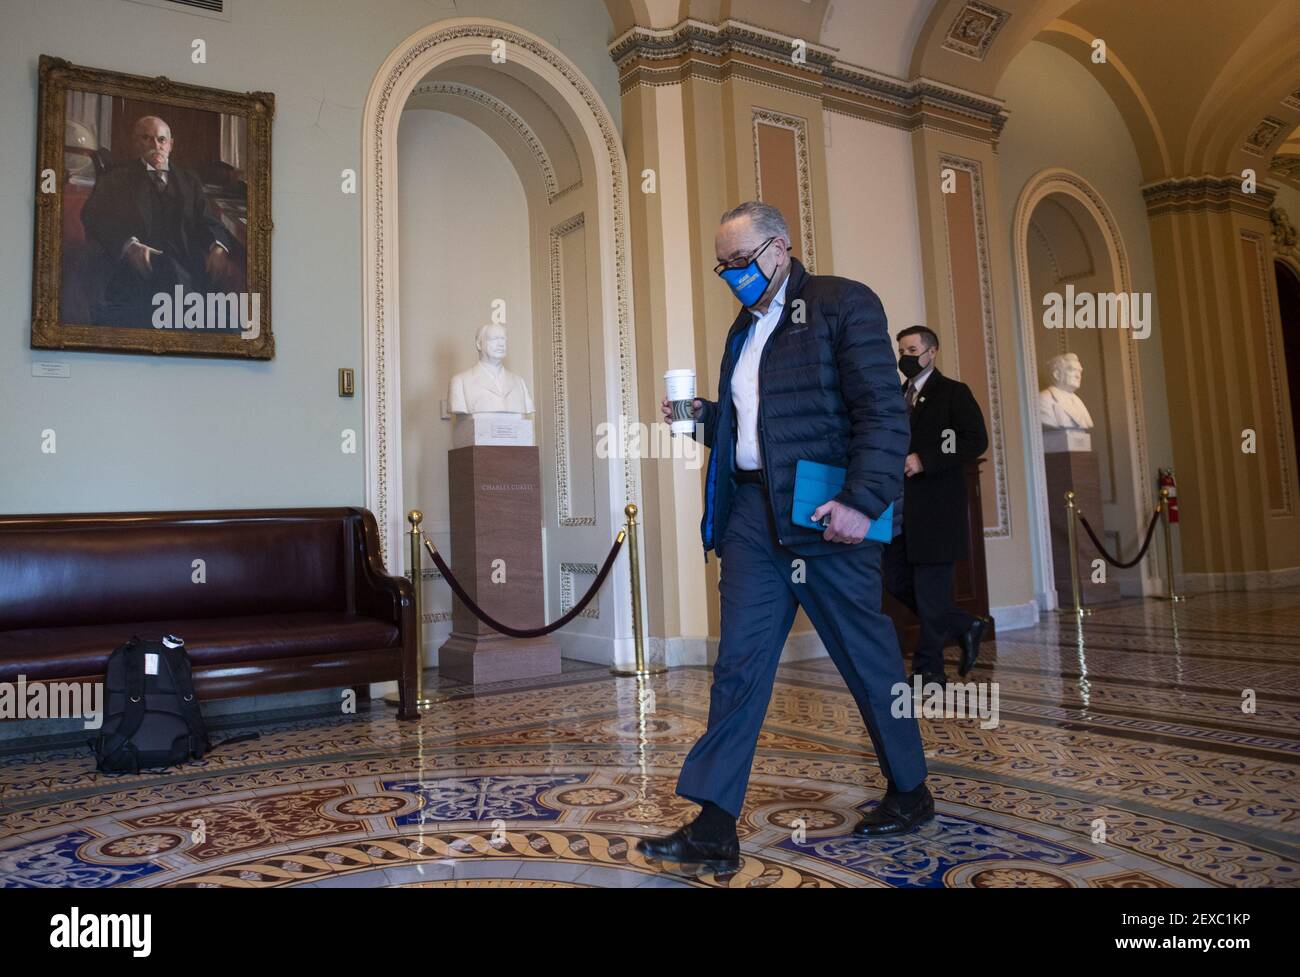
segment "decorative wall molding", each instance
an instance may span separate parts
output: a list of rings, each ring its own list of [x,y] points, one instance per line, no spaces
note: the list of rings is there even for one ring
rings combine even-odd
[[[1242,148],[1245,153],[1259,157],[1267,156],[1269,148],[1281,133],[1288,128],[1287,123],[1272,116],[1265,116],[1255,127],[1246,138]]]
[[[396,135],[402,109],[412,90],[442,63],[490,55],[493,42],[505,42],[512,64],[553,89],[572,109],[576,123],[599,163],[592,188],[599,244],[591,250],[597,257],[601,299],[600,320],[610,368],[618,372],[607,384],[610,415],[636,416],[634,349],[632,337],[626,178],[622,145],[610,115],[589,82],[571,62],[541,38],[501,21],[464,18],[439,22],[414,33],[388,57],[372,83],[364,114],[363,189],[363,232],[366,369],[366,466],[367,504],[379,522],[383,552],[391,567],[399,568],[403,529],[400,508],[401,464],[401,420],[398,364],[400,353],[396,251]],[[610,458],[610,523],[617,524],[623,504],[640,501],[639,472],[626,443],[618,458]],[[630,614],[620,614],[616,629],[619,642],[630,626]]]
[[[1011,15],[1007,12],[976,0],[968,0],[950,26],[942,46],[946,50],[982,62],[994,40]]]
[[[755,174],[755,183],[758,199],[763,199],[762,188],[762,170],[759,145],[759,126],[765,124],[788,130],[793,133],[795,144],[797,188],[799,201],[800,246],[804,264],[810,273],[816,274],[816,248],[810,160],[808,147],[807,120],[797,116],[788,115],[767,109],[753,108],[752,128]]]
[[[578,574],[594,577],[599,571],[599,566],[595,563],[561,562],[560,567],[560,614],[565,614],[574,606],[575,598],[574,577]],[[577,617],[597,619],[600,615],[599,610],[600,597],[599,592]]]
[[[1286,153],[1280,152],[1275,154],[1270,162],[1270,173],[1279,179],[1287,181],[1300,187],[1300,153]]]
[[[729,19],[717,24],[687,18],[672,28],[653,28],[634,26],[612,41],[609,46],[610,55],[621,70],[626,65],[640,65],[650,72],[671,70],[672,66],[691,59],[717,65],[738,55],[784,73],[787,68],[800,69],[799,73],[790,77],[813,76],[836,62],[834,49],[801,39],[806,60],[801,66],[792,59],[796,39],[743,21]],[[654,83],[655,78],[646,78],[646,83]]]
[[[1208,176],[1168,179],[1145,185],[1141,188],[1149,217],[1205,210],[1220,212],[1229,211],[1265,220],[1269,220],[1269,212],[1277,192],[1267,185],[1259,184],[1253,194],[1243,193],[1240,177],[1218,177]]]
[[[718,84],[737,79],[821,101],[823,109],[906,130],[931,129],[995,143],[1007,119],[1003,101],[923,78],[907,81],[836,59],[834,50],[808,43],[805,63],[795,64],[790,57],[795,39],[732,20],[715,25],[689,19],[669,29],[632,28],[610,44],[610,52],[618,66],[623,94],[642,86],[677,85],[689,80]]]
[[[1033,514],[1036,523],[1035,542],[1040,578],[1034,587],[1045,610],[1057,606],[1049,510],[1041,427],[1033,421],[1037,416],[1037,342],[1033,327],[1037,319],[1033,301],[1026,244],[1034,212],[1041,201],[1052,194],[1063,193],[1078,201],[1098,225],[1108,248],[1114,290],[1130,294],[1133,290],[1131,266],[1117,222],[1099,192],[1083,177],[1062,167],[1040,171],[1026,184],[1017,202],[1012,230],[1017,279],[1021,355],[1026,374],[1022,396],[1022,409],[1029,420],[1030,491],[1034,499]],[[1124,377],[1132,478],[1129,488],[1134,499],[1148,498],[1151,485],[1143,390],[1137,346],[1128,329],[1120,330],[1123,347],[1121,370]],[[1142,587],[1153,586],[1144,573]]]
[[[554,168],[541,140],[523,118],[499,98],[479,88],[455,82],[430,82],[417,87],[411,92],[412,97],[420,95],[446,95],[467,99],[492,111],[510,127],[525,145],[541,173],[548,203],[582,185],[581,179],[563,189],[559,188]]]
[[[901,95],[889,95],[893,85],[882,84],[883,76],[852,66],[837,64],[826,76],[827,87],[822,96],[823,108],[828,111],[908,131],[931,130],[995,144],[1008,118],[1003,103],[923,78],[904,83],[890,79],[902,88]]]
[[[1272,225],[1272,241],[1274,252],[1279,255],[1300,258],[1300,246],[1296,227],[1291,221],[1285,209],[1280,207],[1272,207],[1269,214]]]
[[[566,346],[561,243],[564,237],[585,228],[585,217],[581,212],[551,228],[549,235],[549,263],[553,398],[555,437],[557,519],[561,527],[596,526],[595,515],[575,516],[573,512],[569,447],[570,439],[568,377]]]
[[[985,538],[1008,538],[1012,535],[1001,389],[999,374],[992,280],[981,164],[976,160],[942,154],[938,157],[940,168],[948,167],[968,173],[971,181],[975,241],[981,297],[981,320],[984,360],[989,392],[990,429],[997,523],[984,529]],[[951,249],[951,237],[946,206],[944,210],[946,248]],[[949,308],[956,306],[949,263]],[[955,357],[960,352],[954,348]]]
[[[1272,300],[1275,287],[1271,262],[1267,261],[1268,239],[1264,234],[1242,229],[1240,238],[1255,244],[1255,285],[1258,289],[1264,321],[1263,326],[1268,374],[1266,379],[1269,396],[1266,406],[1272,413],[1274,440],[1273,450],[1278,462],[1282,506],[1270,506],[1270,516],[1290,516],[1293,510],[1291,459],[1293,455],[1286,436],[1291,421],[1285,409],[1286,404],[1283,353],[1278,349],[1281,329]]]
[[[581,191],[590,241],[587,272],[592,295],[592,328],[600,334],[602,353],[594,383],[601,384],[602,416],[593,419],[618,426],[618,417],[636,417],[636,368],[631,315],[632,299],[626,162],[619,134],[606,107],[579,69],[541,38],[510,24],[484,18],[457,18],[422,27],[394,49],[374,76],[363,113],[362,199],[365,378],[365,466],[366,504],[377,516],[385,560],[394,571],[401,572],[404,529],[402,506],[402,427],[400,383],[400,301],[397,216],[397,138],[402,109],[415,86],[438,77],[438,69],[464,62],[481,63],[503,42],[514,73],[564,104],[567,135],[595,161]],[[623,444],[602,461],[605,473],[595,505],[600,521],[617,526],[626,503],[641,504],[639,466],[628,443],[634,430],[622,424]],[[599,635],[569,634],[572,648],[598,649],[626,665],[632,654],[632,616],[629,601],[607,606]],[[611,586],[624,593],[631,586],[627,560],[613,566]]]

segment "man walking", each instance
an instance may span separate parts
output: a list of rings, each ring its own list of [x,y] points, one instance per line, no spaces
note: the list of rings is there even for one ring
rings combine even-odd
[[[967,385],[943,375],[935,365],[939,344],[936,333],[918,324],[898,332],[899,369],[907,379],[902,389],[910,420],[911,438],[904,468],[904,532],[886,546],[884,558],[885,589],[921,619],[921,633],[912,658],[914,676],[920,675],[924,684],[947,684],[942,648],[949,640],[957,640],[963,650],[958,672],[964,677],[975,663],[988,620],[962,612],[952,602],[955,562],[968,557],[967,498],[964,464],[979,457],[989,446],[983,414]]]
[[[711,452],[706,479],[702,542],[720,556],[721,634],[711,691],[708,727],[683,764],[676,793],[702,805],[698,818],[667,837],[641,840],[638,848],[649,857],[702,865],[718,873],[740,867],[736,826],[782,649],[798,607],[803,607],[857,703],[888,784],[886,796],[853,831],[859,836],[908,832],[934,815],[918,725],[909,710],[905,718],[892,715],[891,689],[905,678],[894,627],[881,610],[881,543],[864,539],[869,527],[900,494],[908,430],[883,308],[869,287],[843,278],[811,275],[790,253],[790,234],[779,210],[751,201],[723,215],[716,236],[717,272],[743,305],[726,338],[716,401],[695,400],[697,427]],[[813,512],[823,530],[792,522],[795,466],[801,458],[846,469],[842,490]]]

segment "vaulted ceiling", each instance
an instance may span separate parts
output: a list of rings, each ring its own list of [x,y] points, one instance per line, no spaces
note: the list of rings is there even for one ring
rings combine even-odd
[[[615,37],[636,25],[664,30],[690,18],[717,24],[729,18],[840,50],[843,59],[905,78],[925,78],[994,97],[1007,66],[1034,39],[1056,46],[1091,70],[1118,106],[1137,145],[1146,178],[1236,173],[1248,167],[1300,184],[1300,0],[968,0],[605,0]],[[1106,63],[1093,62],[1096,39],[1105,41]]]

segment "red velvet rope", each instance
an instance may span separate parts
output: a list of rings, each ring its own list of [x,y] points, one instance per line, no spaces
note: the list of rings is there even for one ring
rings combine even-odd
[[[1143,544],[1136,557],[1132,560],[1126,563],[1114,558],[1106,551],[1089,524],[1082,514],[1078,515],[1079,520],[1093,543],[1104,559],[1113,566],[1120,569],[1127,569],[1136,566],[1144,557],[1151,543],[1155,527],[1160,515],[1159,509],[1152,516]]]
[[[423,541],[437,568],[456,596],[473,614],[493,629],[508,636],[520,638],[540,637],[559,629],[575,618],[588,604],[603,584],[621,548],[625,534],[620,532],[590,588],[576,604],[554,622],[537,628],[515,628],[497,621],[481,609],[455,578],[439,553],[427,538]]]

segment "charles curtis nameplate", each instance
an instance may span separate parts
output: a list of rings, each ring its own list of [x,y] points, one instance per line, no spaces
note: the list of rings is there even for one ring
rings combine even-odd
[[[531,446],[535,444],[534,421],[519,414],[501,412],[496,413],[462,414],[456,416],[452,439],[453,449],[476,445],[519,446]]]

